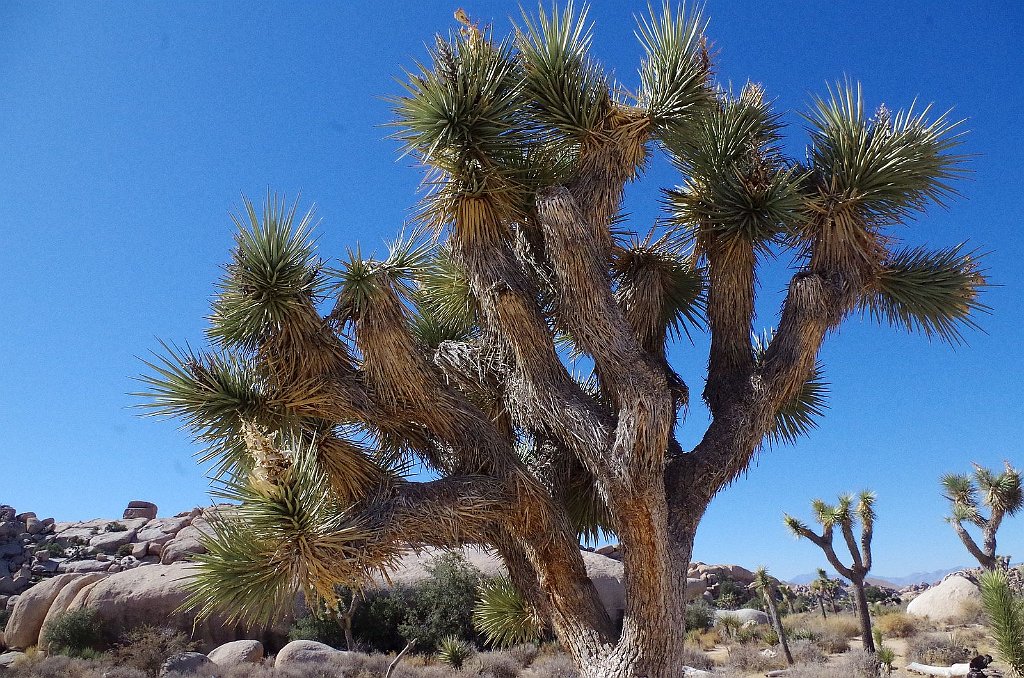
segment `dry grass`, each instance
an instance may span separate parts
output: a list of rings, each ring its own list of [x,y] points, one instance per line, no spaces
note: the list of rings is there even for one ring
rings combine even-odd
[[[881,632],[883,638],[908,638],[917,635],[926,624],[920,618],[909,615],[903,612],[896,611],[884,615],[877,618],[874,623],[874,628]]]

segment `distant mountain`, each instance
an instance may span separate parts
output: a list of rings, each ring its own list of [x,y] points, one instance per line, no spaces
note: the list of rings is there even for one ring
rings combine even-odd
[[[901,576],[870,575],[866,578],[869,584],[885,586],[896,588],[919,583],[934,583],[940,580],[946,575],[956,571],[969,568],[971,566],[961,566],[927,572],[916,572]],[[788,579],[789,583],[807,585],[818,577],[816,573],[798,575]],[[837,577],[836,573],[829,571],[828,576]]]

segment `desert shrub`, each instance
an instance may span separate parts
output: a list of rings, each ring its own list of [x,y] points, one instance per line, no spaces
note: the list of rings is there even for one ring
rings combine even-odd
[[[118,642],[112,653],[114,659],[120,665],[131,667],[155,676],[159,673],[159,669],[165,660],[173,655],[194,650],[199,646],[184,633],[178,630],[148,626],[141,626],[127,632]]]
[[[527,673],[522,674],[524,678],[578,678],[578,673],[573,666],[569,657],[561,652],[557,654],[544,654],[537,658]]]
[[[526,667],[530,666],[537,657],[540,651],[538,645],[531,643],[525,643],[508,649],[507,653],[513,657],[521,666]]]
[[[715,626],[730,637],[734,638],[742,626],[740,619],[735,614],[722,614],[715,617]]]
[[[95,612],[88,609],[80,609],[62,614],[46,625],[42,632],[51,652],[76,657],[86,654],[90,655],[109,646],[109,638]]]
[[[113,521],[107,523],[104,528],[104,532],[123,532],[128,530],[128,527],[122,523],[117,521]]]
[[[847,668],[849,678],[875,678],[879,675],[880,663],[875,653],[870,652],[861,648],[856,648],[849,651],[843,658],[843,666]]]
[[[882,633],[884,637],[905,638],[913,636],[918,632],[918,623],[915,617],[902,612],[893,612],[879,617],[874,621],[874,627]]]
[[[709,671],[714,668],[714,662],[704,652],[688,648],[684,648],[683,659],[682,658],[683,665],[691,667],[700,670]]]
[[[335,619],[323,615],[309,614],[295,620],[288,633],[289,640],[310,640],[326,644],[336,648],[345,648],[344,633]]]
[[[787,678],[876,678],[879,674],[879,662],[873,654],[862,649],[855,649],[846,654],[837,662],[831,665],[819,663],[811,664],[798,664],[790,669],[786,674]]]
[[[910,638],[907,643],[907,659],[925,664],[940,665],[949,665],[963,661],[971,654],[971,650],[965,646],[963,639],[955,634],[930,634],[926,635],[920,635]]]
[[[958,612],[956,621],[960,624],[981,624],[985,623],[987,619],[982,601],[974,599],[966,599],[961,602]]]
[[[787,666],[785,659],[778,653],[772,650],[752,644],[742,644],[729,649],[728,666],[740,671],[762,673],[773,670],[781,669]]]
[[[717,586],[714,599],[715,606],[719,609],[738,609],[748,598],[749,592],[737,583],[730,580],[722,580]]]
[[[382,652],[400,651],[408,642],[400,633],[399,628],[409,616],[412,594],[409,587],[397,586],[391,589],[367,592],[364,602],[358,609],[353,619],[352,629],[357,641],[368,648]]]
[[[796,664],[820,664],[827,661],[827,657],[820,647],[813,641],[805,639],[796,639],[789,642],[791,654]]]
[[[517,678],[523,665],[507,652],[489,652],[477,655],[475,668],[480,676],[484,678]]]
[[[685,628],[688,630],[694,630],[705,631],[711,628],[714,624],[714,615],[712,609],[704,600],[688,604],[685,610]]]
[[[888,599],[889,595],[885,590],[878,586],[874,585],[869,585],[864,588],[865,599],[869,603],[878,603]]]
[[[456,669],[461,669],[466,660],[473,654],[473,648],[467,643],[461,639],[453,635],[449,635],[442,638],[437,644],[438,649],[437,654],[439,660]]]
[[[116,556],[122,557],[131,555],[132,551],[132,544],[124,544],[119,547],[116,552]]]
[[[760,643],[765,641],[763,632],[759,627],[752,625],[748,626],[742,626],[735,632],[734,639],[741,644]]]
[[[447,553],[438,557],[426,568],[430,576],[414,589],[409,614],[404,623],[400,624],[399,631],[405,639],[417,638],[417,651],[430,653],[436,650],[442,638],[454,636],[460,639],[475,642],[478,637],[473,625],[473,611],[477,598],[477,590],[481,580],[479,573],[469,565],[460,554]]]
[[[4,678],[149,678],[146,674],[134,668],[119,666],[105,658],[87,659],[62,655],[51,655],[47,656],[35,656],[3,672]]]

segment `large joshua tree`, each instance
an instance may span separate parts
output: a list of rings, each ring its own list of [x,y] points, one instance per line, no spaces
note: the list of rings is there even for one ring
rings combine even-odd
[[[747,85],[737,94],[715,86],[700,14],[665,7],[638,23],[644,54],[635,94],[619,86],[590,58],[586,13],[567,9],[526,19],[503,41],[471,24],[434,44],[429,63],[413,68],[395,105],[395,134],[425,170],[428,189],[416,217],[433,237],[402,240],[381,260],[354,254],[332,269],[313,250],[310,218],[270,200],[262,212],[247,204],[230,264],[212,307],[209,352],[171,349],[151,365],[148,390],[155,411],[180,417],[208,448],[238,509],[220,522],[199,567],[193,603],[206,612],[223,605],[241,619],[268,618],[288,603],[295,587],[330,597],[337,583],[356,586],[410,546],[484,544],[503,556],[517,590],[557,634],[584,676],[667,676],[678,670],[683,643],[685,582],[695,531],[713,496],[744,473],[765,442],[789,442],[812,428],[825,394],[817,356],[826,335],[855,313],[952,341],[972,320],[984,280],[975,261],[960,248],[900,247],[894,227],[954,192],[949,182],[959,175],[955,123],[924,110],[866,115],[858,85],[840,85],[810,107],[806,158],[796,161],[782,154],[782,123],[759,86]],[[691,391],[672,367],[669,350],[681,335],[704,328],[711,334],[707,376],[701,390],[712,420],[696,447],[685,450],[675,437]],[[626,609],[617,633],[584,569],[577,540],[598,530],[611,531],[624,546]],[[665,220],[634,231],[621,214],[623,193],[654,153],[665,153],[679,171],[679,185],[664,192]],[[793,261],[792,278],[773,333],[752,334],[758,268],[779,255]],[[588,365],[581,376],[567,365]]]
[[[1024,505],[1020,473],[1006,461],[1004,471],[1000,474],[974,463],[974,476],[950,473],[942,476],[941,481],[945,497],[951,504],[951,515],[946,519],[952,526],[970,554],[977,559],[984,569],[993,570],[1009,561],[1008,557],[1000,559],[996,552],[997,544],[997,533],[1005,517],[1015,515]],[[981,547],[963,524],[975,526],[981,533]],[[989,516],[982,514],[982,506],[989,508]]]
[[[872,492],[864,491],[858,497],[855,505],[853,495],[841,495],[835,505],[830,505],[819,499],[812,501],[812,507],[816,521],[823,528],[820,534],[814,532],[807,524],[788,514],[784,518],[785,523],[795,536],[808,539],[822,550],[830,564],[842,576],[850,580],[864,647],[871,652],[875,651],[868,605],[865,593],[865,579],[872,566],[872,554],[871,545],[875,515],[874,506],[875,496]],[[851,556],[851,562],[848,566],[840,560],[835,550],[833,542],[836,527]],[[859,540],[854,533],[854,527],[859,521],[860,529]],[[819,570],[819,578],[825,573]]]

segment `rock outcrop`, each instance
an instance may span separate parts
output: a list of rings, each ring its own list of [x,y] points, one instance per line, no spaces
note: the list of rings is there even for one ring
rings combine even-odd
[[[236,665],[249,663],[258,664],[262,662],[265,654],[263,644],[254,640],[239,640],[226,643],[213,650],[207,655],[210,660],[222,668],[229,668]]]
[[[938,622],[950,622],[959,620],[963,617],[965,603],[972,606],[980,605],[981,597],[980,589],[976,583],[963,576],[950,576],[936,586],[930,588],[919,595],[910,602],[907,608],[907,613],[915,616],[926,617]]]

